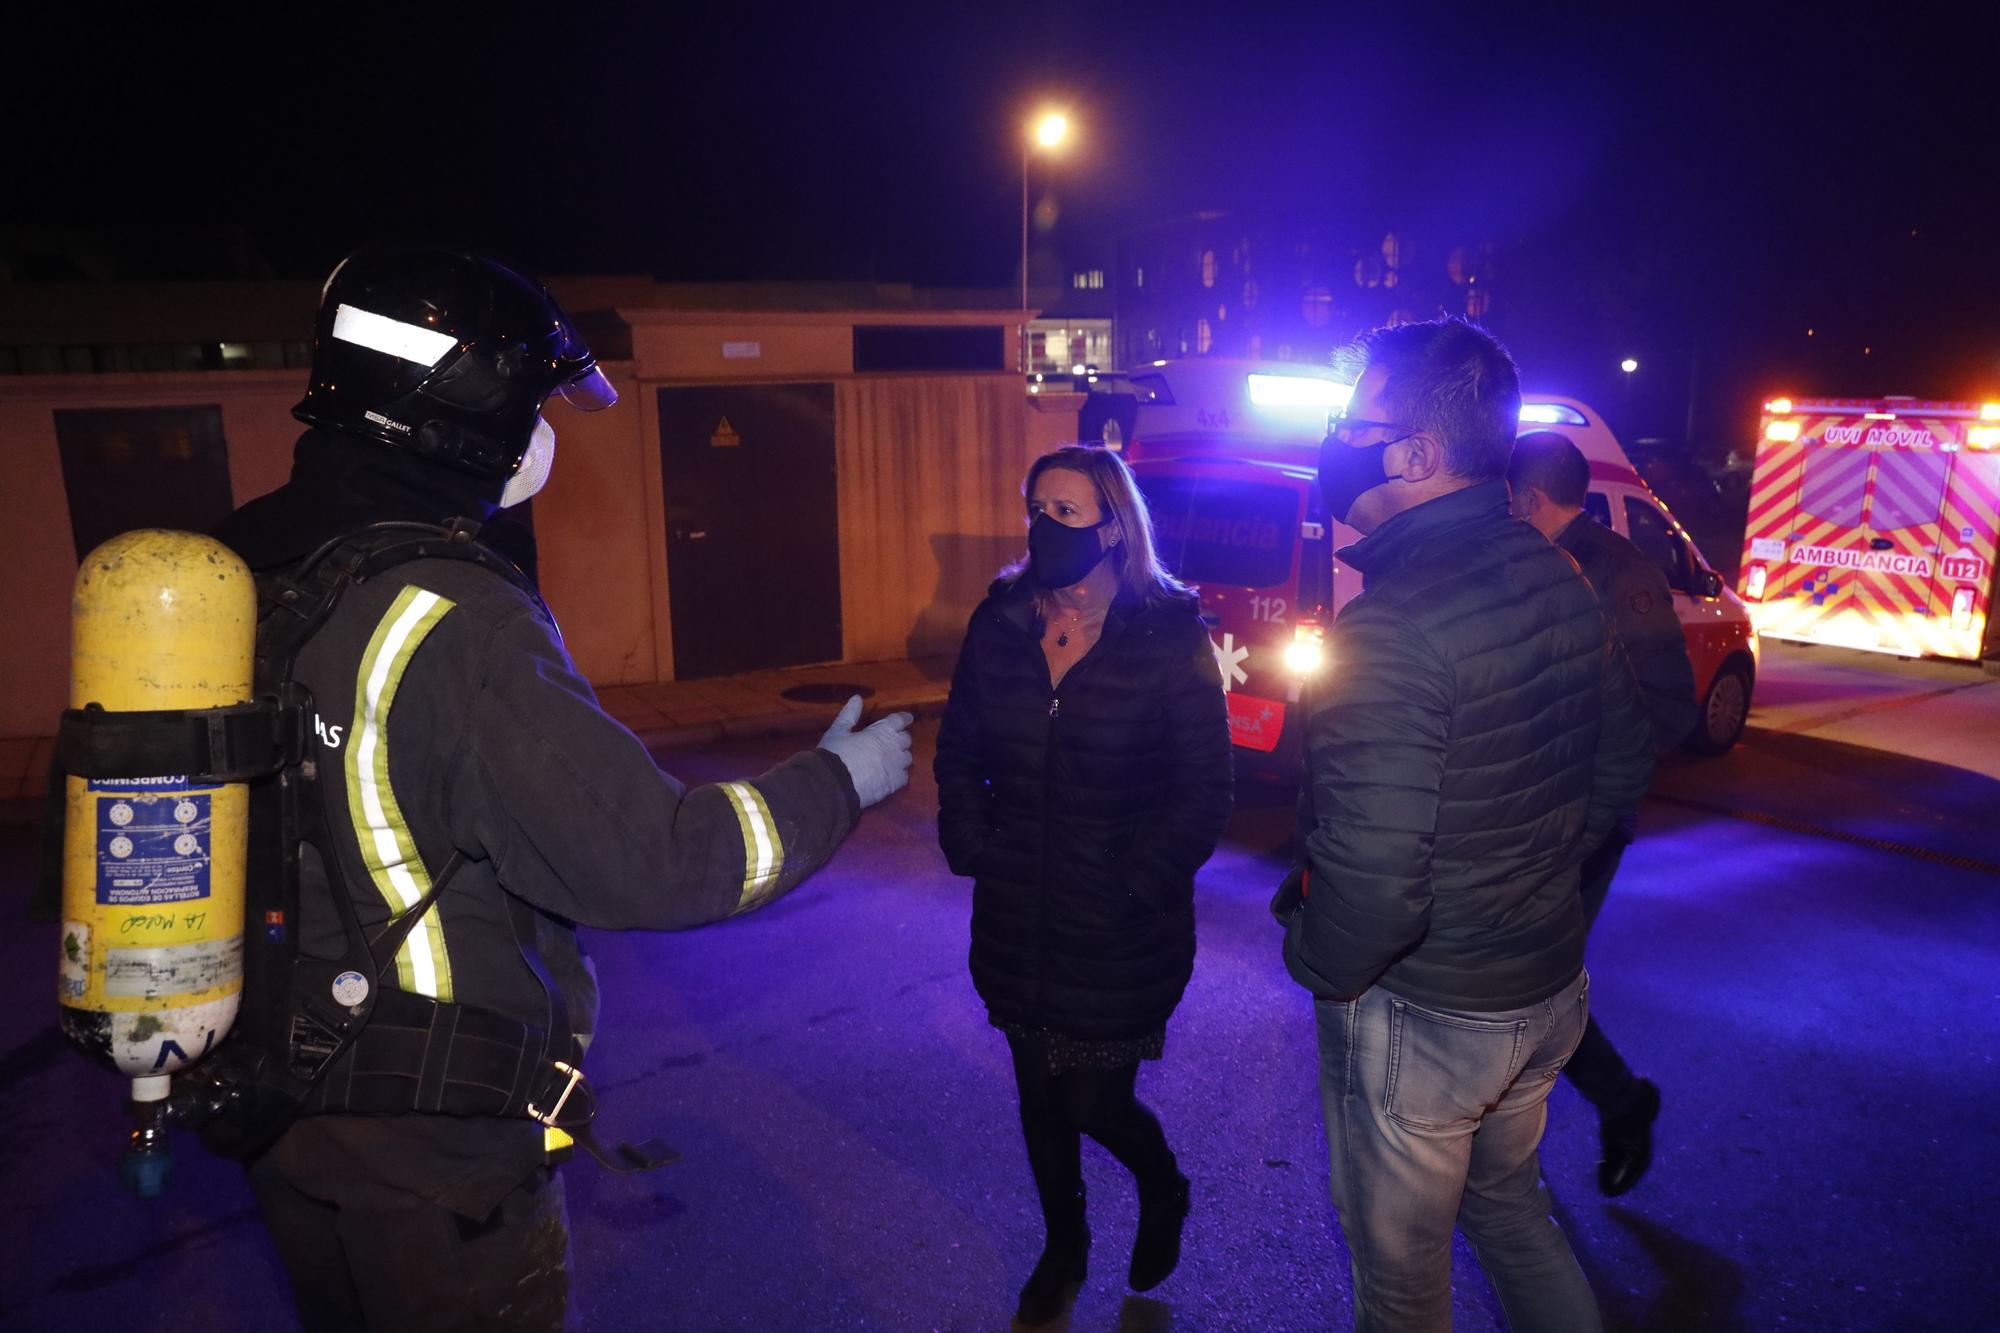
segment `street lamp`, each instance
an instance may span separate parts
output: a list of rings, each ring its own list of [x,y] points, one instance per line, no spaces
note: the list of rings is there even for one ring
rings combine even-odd
[[[1636,358],[1628,357],[1621,361],[1620,368],[1628,376],[1634,373],[1638,368],[1639,364]]]
[[[1026,371],[1028,336],[1027,332],[1029,237],[1030,204],[1029,199],[1029,175],[1030,155],[1034,148],[1053,149],[1062,144],[1068,135],[1069,125],[1067,117],[1060,112],[1046,112],[1037,119],[1022,144],[1021,269],[1021,309],[1023,313],[1021,368]]]

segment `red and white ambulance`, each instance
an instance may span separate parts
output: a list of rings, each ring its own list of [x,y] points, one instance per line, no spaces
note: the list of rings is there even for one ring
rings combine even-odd
[[[1137,404],[1096,414],[1096,421],[1132,419],[1131,432],[1103,442],[1123,452],[1149,502],[1163,561],[1198,589],[1226,692],[1233,738],[1246,768],[1296,777],[1303,720],[1299,705],[1306,680],[1317,672],[1339,670],[1325,658],[1324,633],[1341,606],[1361,590],[1361,575],[1331,555],[1361,535],[1327,518],[1318,495],[1315,469],[1328,418],[1343,408],[1352,389],[1328,367],[1204,358],[1158,362],[1122,376]],[[1601,417],[1576,400],[1537,393],[1523,403],[1522,430],[1557,429],[1570,436],[1592,463],[1588,512],[1639,545],[1666,573],[1694,661],[1703,717],[1687,744],[1697,752],[1718,753],[1735,743],[1747,716],[1758,663],[1758,643],[1747,612],[1632,466]]]
[[[1780,397],[1767,402],[1760,422],[1739,586],[1760,632],[1780,639],[1829,644],[1912,657],[1927,655],[1972,660],[2000,658],[2000,630],[1989,615],[1995,593],[1996,532],[2000,532],[2000,403],[1936,402],[1907,398],[1794,400]]]

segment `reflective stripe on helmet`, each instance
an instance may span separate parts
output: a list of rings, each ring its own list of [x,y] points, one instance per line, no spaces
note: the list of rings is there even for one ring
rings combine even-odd
[[[419,364],[432,367],[459,343],[452,335],[418,325],[403,322],[341,303],[336,310],[332,337]]]
[[[346,784],[350,815],[364,865],[394,918],[413,907],[431,889],[431,881],[391,787],[387,741],[389,712],[403,673],[426,636],[455,603],[415,586],[406,586],[379,622],[365,652],[357,680],[352,739],[345,756]],[[452,983],[440,912],[434,902],[420,926],[409,933],[397,955],[398,984],[403,990],[445,1001],[452,1000]]]
[[[737,814],[745,848],[745,872],[737,912],[745,911],[759,904],[776,885],[783,867],[783,845],[775,823],[761,793],[747,782],[729,782],[722,785]]]

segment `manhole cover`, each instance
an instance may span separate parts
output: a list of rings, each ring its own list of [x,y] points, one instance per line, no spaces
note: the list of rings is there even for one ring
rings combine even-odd
[[[781,697],[791,701],[813,703],[845,703],[849,697],[859,694],[864,700],[873,696],[873,688],[865,685],[849,683],[829,682],[796,685],[781,691]]]

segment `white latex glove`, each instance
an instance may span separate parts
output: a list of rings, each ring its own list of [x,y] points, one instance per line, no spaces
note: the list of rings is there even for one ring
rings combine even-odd
[[[854,730],[864,702],[859,694],[851,697],[817,745],[835,755],[846,767],[863,808],[874,805],[908,784],[912,757],[912,742],[909,731],[914,715],[902,711],[885,716],[860,731]]]

